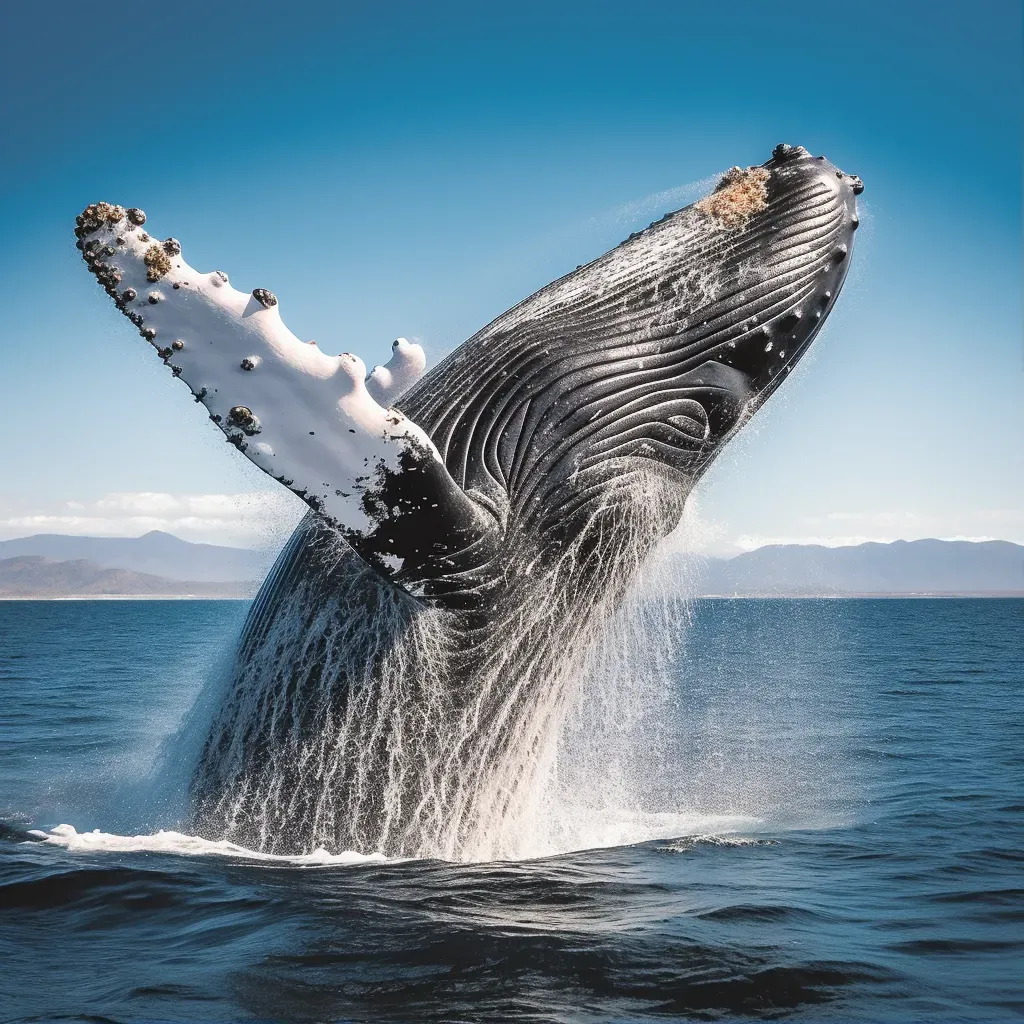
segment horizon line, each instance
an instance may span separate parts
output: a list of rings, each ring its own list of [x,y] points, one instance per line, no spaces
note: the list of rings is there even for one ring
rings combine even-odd
[[[872,545],[889,547],[899,544],[913,544],[931,541],[946,544],[964,543],[974,545],[997,543],[1024,548],[1023,542],[992,536],[964,536],[940,537],[932,535],[912,538],[864,539],[849,540],[840,537],[835,543],[824,543],[824,538],[796,540],[766,538],[764,542],[727,554],[715,554],[707,550],[691,549],[684,546],[661,551],[661,557],[677,555],[717,558],[727,560],[767,548],[788,547],[819,548],[825,550],[862,547]],[[261,547],[245,546],[208,540],[190,540],[166,530],[152,529],[136,535],[40,532],[0,538],[0,545],[39,538],[59,538],[72,540],[131,541],[154,535],[172,538],[178,542],[194,546],[212,546],[236,551],[269,552],[284,545],[288,537],[283,537],[279,542]]]

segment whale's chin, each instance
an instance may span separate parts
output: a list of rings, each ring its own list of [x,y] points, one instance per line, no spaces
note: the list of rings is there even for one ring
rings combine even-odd
[[[420,346],[398,339],[389,363],[370,372],[351,354],[331,356],[291,335],[269,290],[237,291],[222,272],[200,273],[185,263],[180,242],[150,238],[142,211],[95,203],[78,220],[79,248],[99,282],[239,451],[305,500],[311,508],[254,602],[226,699],[211,729],[194,782],[197,827],[264,850],[343,849],[452,857],[503,856],[580,685],[582,659],[651,550],[678,523],[689,491],[725,445],[783,382],[810,345],[837,299],[850,263],[861,182],[799,147],[779,146],[763,165],[729,170],[712,194],[634,234],[615,249],[549,285],[494,320],[427,373]]]

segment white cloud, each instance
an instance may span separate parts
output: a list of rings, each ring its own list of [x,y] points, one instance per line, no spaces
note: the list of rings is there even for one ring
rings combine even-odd
[[[138,536],[152,530],[167,531],[188,540],[252,547],[280,546],[304,512],[305,506],[287,491],[280,489],[221,494],[174,494],[162,492],[111,492],[97,499],[42,502],[0,493],[0,539],[45,533],[103,536]],[[792,522],[794,529],[758,532],[703,515],[699,501],[690,499],[680,526],[666,541],[665,550],[728,556],[772,544],[814,544],[830,547],[935,537],[942,539],[980,541],[1003,539],[1024,542],[1024,511],[1013,509],[981,509],[947,520],[911,512],[853,512],[837,511]]]
[[[259,491],[230,494],[194,494],[177,495],[160,492],[113,492],[91,501],[72,500],[47,503],[0,495],[0,539],[44,533],[102,536],[137,536],[153,530],[169,532],[188,540],[256,547],[270,546],[278,543],[288,534],[305,510],[305,506],[294,496],[283,490]]]

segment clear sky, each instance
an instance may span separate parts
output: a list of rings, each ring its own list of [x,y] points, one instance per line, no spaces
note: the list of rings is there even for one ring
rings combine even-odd
[[[239,288],[272,288],[291,329],[331,351],[356,350],[369,365],[385,359],[394,336],[417,337],[435,360],[523,296],[696,195],[692,185],[733,165],[763,162],[778,141],[804,145],[865,179],[862,224],[851,280],[813,352],[701,486],[691,529],[702,547],[726,553],[772,540],[998,537],[1024,542],[1024,347],[1021,329],[1021,21],[1019,0],[754,3],[546,3],[484,4],[244,2],[98,5],[4,5],[0,20],[3,132],[0,302],[0,537],[42,532],[138,534],[157,526],[191,539],[254,543],[271,539],[299,512],[295,500],[231,449],[86,273],[73,246],[73,216],[99,198],[146,209],[154,232],[180,238],[194,267],[226,270]]]

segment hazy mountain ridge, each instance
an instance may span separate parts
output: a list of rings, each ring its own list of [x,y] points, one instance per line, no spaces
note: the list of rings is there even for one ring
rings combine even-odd
[[[84,559],[57,561],[37,555],[24,555],[0,560],[0,598],[129,597],[180,597],[235,598],[252,596],[255,585],[243,583],[170,580],[159,576],[122,569],[106,568]]]
[[[971,542],[928,539],[830,548],[818,545],[770,545],[727,559],[710,559],[691,568],[701,595],[768,596],[919,595],[1024,594],[1024,546],[1004,541]]]
[[[770,545],[726,559],[673,555],[668,560],[677,564],[687,595],[754,597],[966,595],[1024,595],[1024,546],[1004,541],[983,542],[920,540],[832,548],[816,545]],[[0,598],[132,596],[252,597],[273,560],[275,552],[190,543],[168,534],[155,532],[136,538],[104,538],[43,535],[0,542]]]
[[[162,531],[153,531],[136,538],[77,536],[42,534],[0,542],[0,560],[23,556],[40,556],[57,561],[86,560],[107,569],[123,569],[179,581],[222,583],[260,581],[266,574],[276,555],[276,550],[257,550],[189,542]]]

